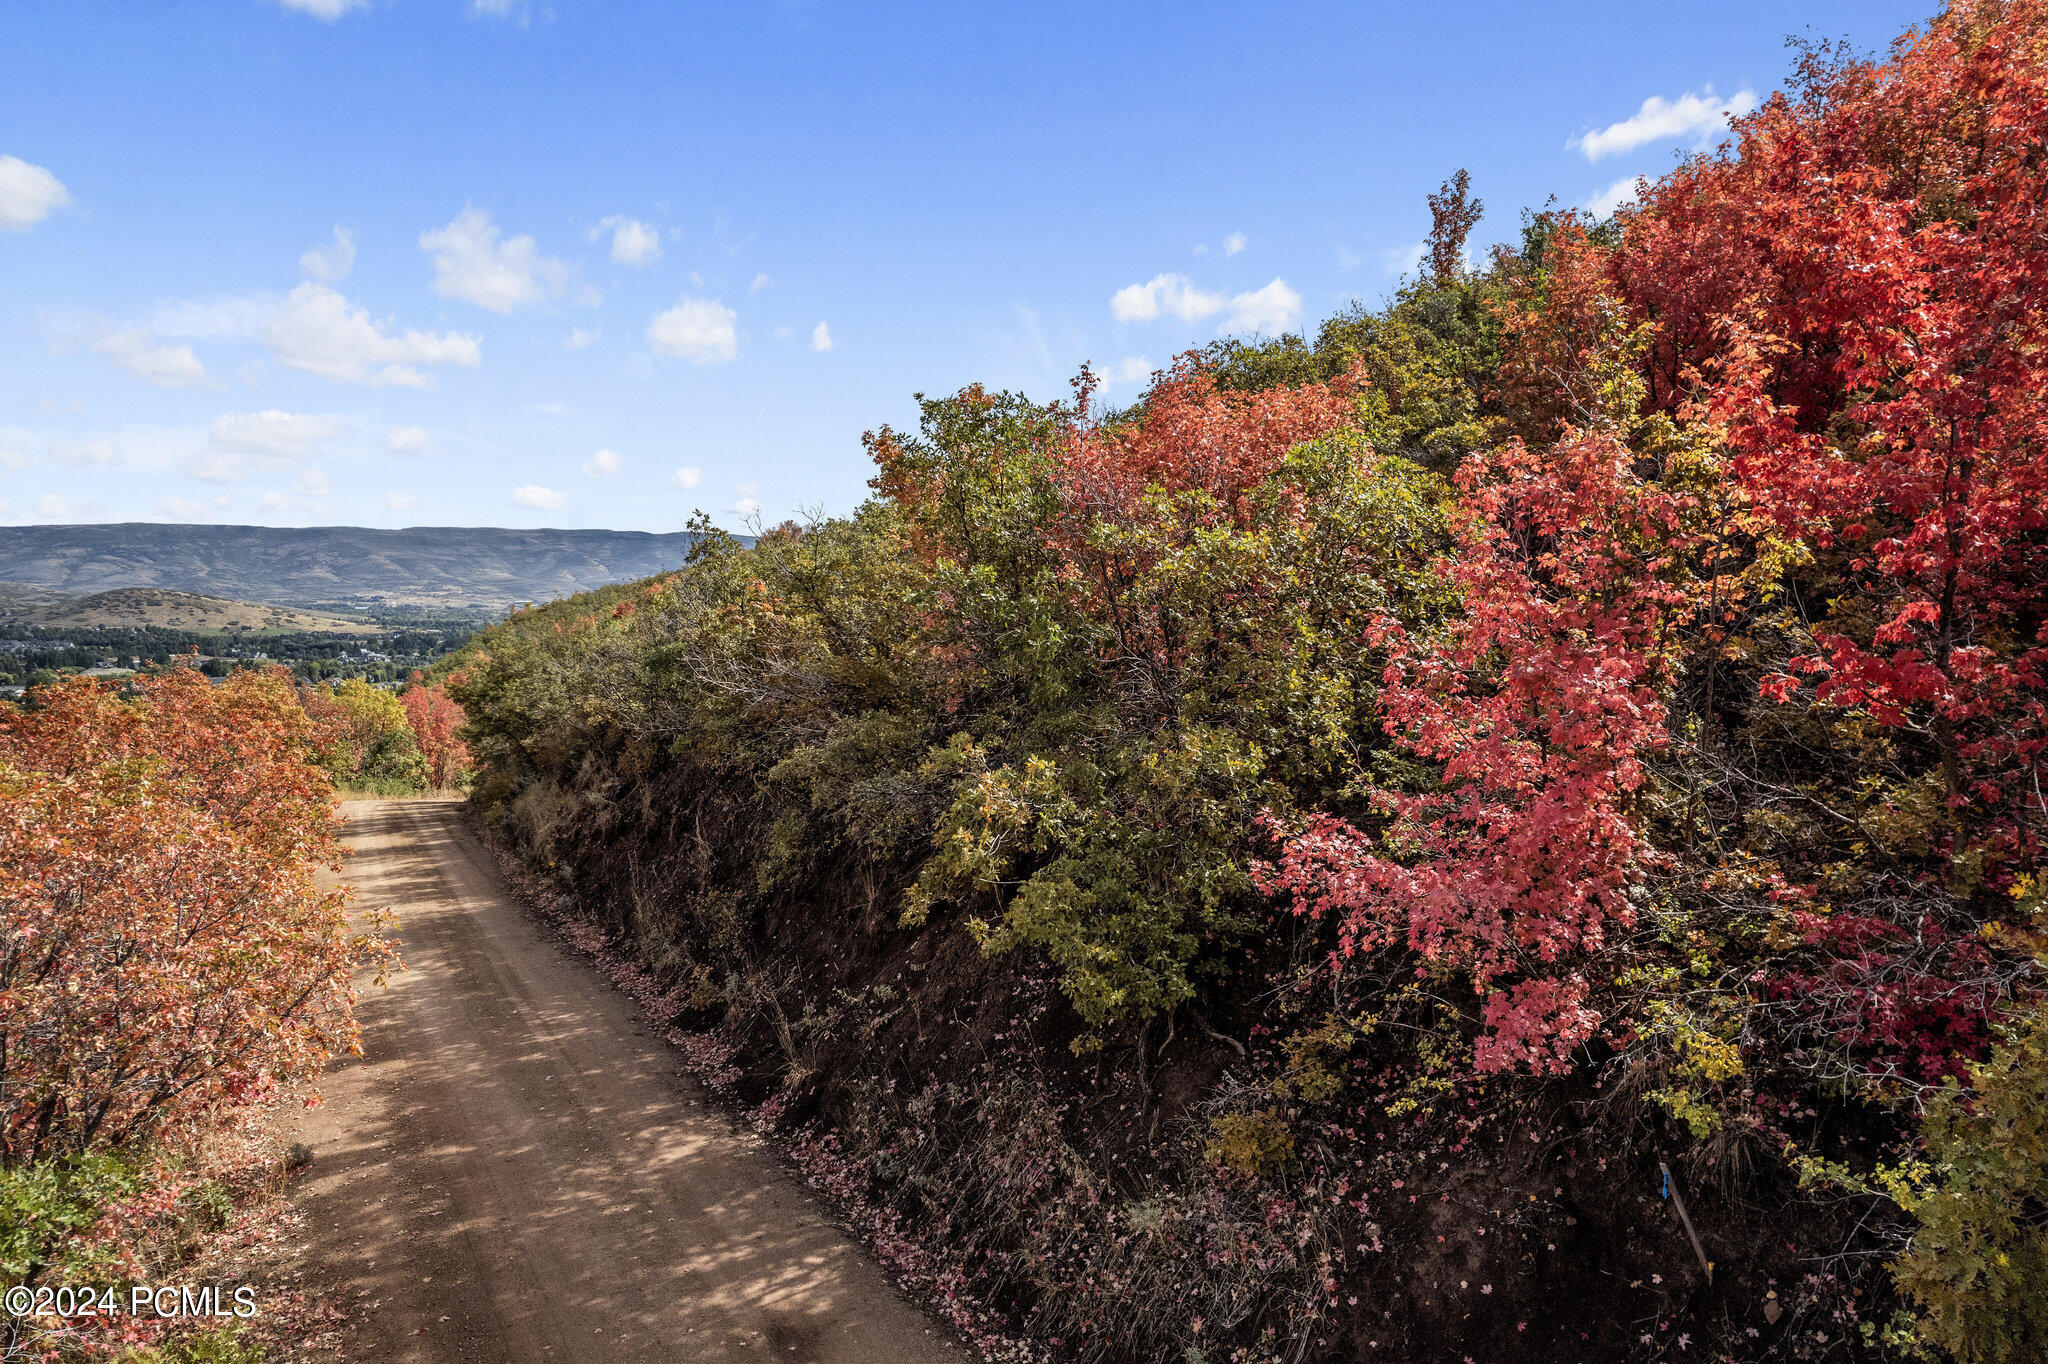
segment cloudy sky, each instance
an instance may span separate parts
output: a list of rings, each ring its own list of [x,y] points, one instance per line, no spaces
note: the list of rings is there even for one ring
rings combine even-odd
[[[1512,238],[1521,209],[1556,201],[1608,208],[1784,80],[1787,33],[1839,36],[1875,50],[1929,8],[1880,0],[1569,3],[1164,3],[886,5],[777,0],[692,4],[535,0],[11,0],[0,20],[0,523],[151,520],[286,524],[492,524],[674,529],[699,506],[729,525],[811,506],[842,513],[864,496],[863,429],[914,420],[914,397],[978,380],[1051,398],[1088,361],[1124,396],[1175,353],[1223,334],[1309,325],[1354,297],[1377,301],[1417,259],[1429,190],[1462,165],[1490,210],[1477,239]]]

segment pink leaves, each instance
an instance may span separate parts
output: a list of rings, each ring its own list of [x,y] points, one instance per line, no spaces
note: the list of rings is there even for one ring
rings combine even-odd
[[[1426,637],[1381,626],[1392,655],[1377,704],[1386,730],[1408,753],[1440,763],[1440,791],[1424,794],[1380,789],[1372,800],[1383,820],[1373,834],[1332,816],[1319,816],[1287,841],[1277,867],[1261,868],[1261,887],[1290,897],[1294,913],[1337,919],[1339,959],[1402,944],[1426,960],[1456,966],[1484,991],[1501,977],[1604,949],[1611,927],[1633,922],[1626,891],[1649,857],[1630,812],[1647,756],[1667,742],[1662,691],[1669,678],[1675,629],[1689,608],[1685,594],[1666,579],[1674,557],[1691,548],[1683,500],[1632,476],[1625,446],[1611,436],[1570,431],[1557,445],[1537,455],[1517,443],[1467,464],[1457,554],[1444,570],[1463,591],[1462,614]],[[1476,1060],[1482,1069],[1556,1069],[1597,1024],[1582,978],[1526,980],[1489,996]]]
[[[1539,1073],[1561,1073],[1568,1070],[1571,1050],[1592,1035],[1600,1016],[1583,1004],[1589,989],[1583,977],[1576,974],[1563,979],[1540,978],[1523,980],[1488,997],[1482,1015],[1487,1030],[1474,1045],[1475,1063],[1480,1071],[1499,1072],[1522,1066]]]

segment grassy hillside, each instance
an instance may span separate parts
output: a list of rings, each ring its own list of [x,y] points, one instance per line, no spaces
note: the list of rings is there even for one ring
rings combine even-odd
[[[231,600],[160,588],[123,588],[82,596],[32,589],[0,589],[0,623],[74,630],[117,630],[153,627],[197,633],[260,631],[361,634],[378,628],[371,623],[268,604]]]

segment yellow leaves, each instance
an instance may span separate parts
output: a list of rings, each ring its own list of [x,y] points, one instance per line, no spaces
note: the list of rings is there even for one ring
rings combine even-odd
[[[1330,1015],[1317,1027],[1295,1035],[1283,1047],[1287,1060],[1286,1070],[1273,1081],[1272,1089],[1276,1099],[1298,1098],[1307,1103],[1318,1103],[1334,1097],[1345,1087],[1344,1069],[1348,1050],[1355,1041],[1354,1036],[1335,1015]]]
[[[1206,1159],[1255,1178],[1281,1173],[1295,1162],[1295,1140],[1277,1110],[1263,1109],[1248,1113],[1224,1113],[1211,1119],[1211,1136],[1204,1149]]]

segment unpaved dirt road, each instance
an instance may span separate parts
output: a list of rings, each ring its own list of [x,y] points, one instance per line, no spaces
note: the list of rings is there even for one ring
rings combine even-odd
[[[407,971],[361,998],[365,1057],[335,1065],[323,1086],[327,1104],[307,1114],[297,1135],[316,1155],[297,1192],[311,1238],[307,1274],[341,1284],[357,1325],[343,1346],[347,1357],[380,1361],[778,1361],[826,1364],[964,1364],[967,1353],[900,1298],[858,1247],[822,1216],[770,1156],[707,1103],[626,999],[537,930],[503,888],[454,803],[365,800],[348,805],[349,879],[362,906],[385,905],[397,912]]]

